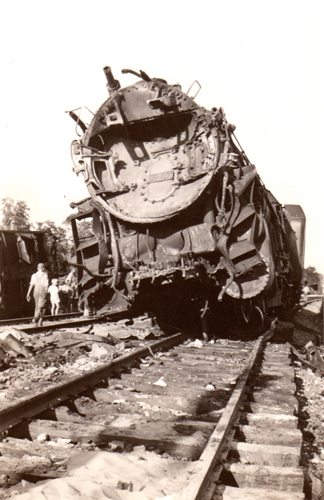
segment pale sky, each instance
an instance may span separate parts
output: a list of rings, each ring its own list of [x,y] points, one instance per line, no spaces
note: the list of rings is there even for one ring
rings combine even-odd
[[[0,34],[1,50],[0,111],[1,167],[0,199],[7,197],[26,201],[31,210],[31,221],[51,220],[60,224],[71,212],[69,202],[88,196],[82,180],[73,174],[69,143],[76,137],[74,123],[65,111],[84,105],[95,111],[107,97],[103,67],[109,64],[123,87],[133,83],[137,77],[121,74],[121,68],[142,69],[152,77],[162,77],[171,84],[180,83],[185,92],[195,79],[203,86],[196,99],[197,103],[209,109],[213,106],[224,108],[229,122],[236,124],[236,135],[251,162],[255,164],[265,185],[282,204],[301,204],[307,217],[306,265],[315,266],[319,272],[324,273],[323,198],[324,183],[322,146],[324,129],[323,68],[324,50],[322,2],[234,0],[166,1],[145,0],[116,2],[99,0],[13,1],[3,4]]]

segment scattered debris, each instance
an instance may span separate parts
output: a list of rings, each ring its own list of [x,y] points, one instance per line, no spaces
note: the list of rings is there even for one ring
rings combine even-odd
[[[306,354],[308,361],[313,364],[322,371],[324,372],[324,362],[322,357],[323,355],[324,349],[319,347],[315,347],[313,343],[310,341],[305,345],[304,350]]]
[[[130,480],[130,483],[119,481],[118,481],[117,485],[117,489],[124,490],[130,490],[128,491],[133,492],[133,484]]]
[[[34,355],[33,351],[28,347],[20,340],[22,337],[21,333],[18,329],[11,328],[11,329],[4,331],[0,333],[0,359],[8,365],[10,361],[10,357],[15,358],[20,355],[28,359],[32,358]]]
[[[8,476],[5,474],[1,474],[0,477],[0,487],[2,488],[7,487],[8,483]]]
[[[300,404],[300,411],[301,421],[304,426],[304,445],[303,443],[305,465],[308,466],[307,476],[309,477],[309,497],[313,500],[319,500],[323,498],[324,461],[324,427],[323,423],[324,407],[324,381],[322,365],[324,352],[323,345],[316,345],[323,336],[323,317],[320,311],[322,301],[318,301],[316,309],[314,303],[311,308],[306,306],[297,313],[294,319],[295,328],[292,341],[295,347],[291,349],[297,359],[296,364],[296,374],[299,380],[299,388],[298,393]],[[298,347],[299,351],[295,348]]]
[[[201,340],[197,339],[193,342],[191,342],[187,344],[187,347],[200,348],[202,348],[204,344],[203,343]]]
[[[92,346],[92,348],[89,354],[89,356],[97,359],[107,359],[108,355],[107,350],[102,346],[96,343],[95,342]]]
[[[163,377],[162,377],[157,381],[152,384],[154,385],[163,387],[167,387],[167,385],[165,381],[164,382]]]
[[[300,362],[304,365],[310,368],[320,376],[324,376],[324,361],[322,356],[324,352],[323,348],[316,347],[310,340],[305,346],[303,350],[303,355],[301,354],[292,346],[291,347],[293,353]]]
[[[43,443],[50,440],[50,436],[48,434],[44,433],[41,434],[37,437],[37,441]]]

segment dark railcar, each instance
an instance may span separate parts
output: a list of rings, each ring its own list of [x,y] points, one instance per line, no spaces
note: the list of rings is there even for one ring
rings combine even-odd
[[[51,260],[48,254],[45,239],[45,233],[42,231],[24,231],[0,230],[0,319],[27,316],[32,316],[34,306],[33,302],[28,303],[26,299],[27,292],[31,276],[36,270],[38,263],[42,262],[46,264]]]

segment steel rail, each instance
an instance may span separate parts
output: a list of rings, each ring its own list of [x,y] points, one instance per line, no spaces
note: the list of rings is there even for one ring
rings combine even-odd
[[[231,430],[232,424],[236,416],[237,410],[243,398],[247,383],[264,343],[273,336],[274,331],[270,329],[262,336],[257,341],[250,355],[248,362],[238,380],[235,388],[226,406],[218,423],[209,439],[206,447],[200,458],[193,469],[189,480],[185,483],[179,500],[200,500],[204,497],[204,492],[210,480],[213,473],[213,481],[218,481],[222,468],[223,467],[219,467],[215,474],[214,468],[220,461],[226,444],[226,440]]]
[[[1,319],[0,322],[0,326],[7,326],[19,324],[24,323],[31,323],[33,319],[32,317],[23,317],[21,318],[15,318]],[[51,315],[47,315],[42,318],[46,321],[49,320],[49,321],[62,319],[73,318],[82,316],[82,312],[73,312],[71,313],[64,313],[53,316]]]
[[[180,342],[186,338],[185,333],[179,333],[169,337],[153,342],[149,345],[136,350],[129,354],[124,355],[113,361],[103,365],[80,376],[73,377],[68,381],[51,388],[40,394],[11,406],[0,412],[0,432],[3,432],[27,419],[31,418],[45,410],[58,404],[69,398],[79,395],[88,389],[102,382],[106,382],[108,377],[122,367],[132,365],[138,359],[149,355],[162,348],[170,347]]]
[[[113,312],[102,316],[97,316],[85,317],[80,313],[70,313],[62,315],[55,316],[45,316],[44,319],[52,322],[41,326],[36,326],[34,323],[29,326],[25,326],[26,322],[31,318],[14,319],[9,323],[5,320],[0,321],[0,327],[3,326],[3,327],[13,325],[17,325],[17,327],[25,332],[30,334],[53,330],[57,328],[74,327],[83,326],[94,323],[98,323],[111,320],[117,320],[120,318],[124,317],[124,312]],[[61,316],[63,320],[65,318],[72,318],[67,321],[60,320],[58,321],[51,321],[51,318],[58,320],[59,318]]]
[[[29,326],[20,325],[17,329],[22,331],[28,334],[40,333],[53,330],[55,329],[77,327],[89,325],[94,323],[98,323],[103,322],[109,319],[106,317],[84,317],[77,319],[73,319],[66,321],[51,322],[50,324],[44,324],[41,326],[37,326],[33,325]]]
[[[89,325],[95,323],[99,323],[112,320],[117,320],[124,317],[124,312],[115,312],[101,316],[83,317],[75,319],[71,319],[67,321],[54,321],[48,324],[43,324],[42,326],[30,325],[32,326],[19,325],[19,329],[28,334],[40,333],[53,330],[55,329],[64,328],[76,327]]]

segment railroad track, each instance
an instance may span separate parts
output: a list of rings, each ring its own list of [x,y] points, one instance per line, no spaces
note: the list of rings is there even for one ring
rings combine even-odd
[[[236,415],[236,421],[229,440],[223,449],[220,447],[218,459],[214,458],[215,463],[223,461],[208,477],[208,486],[204,483],[199,484],[201,496],[192,496],[191,489],[183,498],[195,498],[232,500],[237,499],[244,500],[261,499],[265,500],[304,499],[304,471],[299,465],[301,460],[302,434],[298,427],[298,404],[295,395],[294,369],[291,365],[290,344],[269,344],[264,349],[263,358],[258,368],[254,367],[254,381],[248,384],[246,397],[240,411]],[[205,494],[201,495],[203,486]]]
[[[23,318],[8,320],[0,320],[0,331],[3,331],[9,328],[14,327],[20,329],[29,334],[41,333],[61,328],[68,328],[79,327],[97,323],[104,322],[113,318],[117,320],[123,316],[119,313],[115,313],[110,315],[100,317],[96,316],[84,316],[80,313],[70,313],[66,314],[62,314],[55,316],[45,316],[42,326],[37,326],[32,322],[32,318]]]
[[[149,478],[137,483],[138,470],[133,475],[129,464],[157,463],[166,476],[155,478],[155,496],[158,484],[163,483],[160,496],[175,494],[182,500],[214,499],[303,499],[303,470],[299,467],[302,437],[297,425],[294,374],[287,345],[266,343],[273,332],[269,332],[254,342],[231,341],[201,342],[189,342],[184,334],[177,334],[133,349],[128,353],[83,375],[59,383],[39,394],[16,401],[8,401],[8,406],[0,411],[0,430],[3,436],[0,446],[0,470],[4,488],[18,492],[24,490],[32,495],[36,488],[55,488],[63,476],[71,488],[78,490],[75,464],[86,463],[88,471],[95,457],[100,457],[101,463],[113,455],[115,461],[128,460],[128,473],[119,465],[120,479],[106,477],[105,481],[92,478],[92,490],[97,488],[111,498],[123,498],[121,491],[150,491]],[[181,484],[175,485],[174,469]],[[110,496],[112,487],[116,488],[114,496]],[[54,479],[50,484],[41,481]],[[151,478],[151,472],[144,477]]]
[[[77,312],[74,312],[70,313],[62,313],[55,316],[49,315],[44,316],[44,321],[52,321],[57,322],[62,320],[66,320],[74,318],[81,317],[83,313]],[[32,323],[33,317],[25,317],[23,318],[15,318],[1,319],[0,322],[0,327],[5,326],[17,325],[22,324],[27,324]]]

